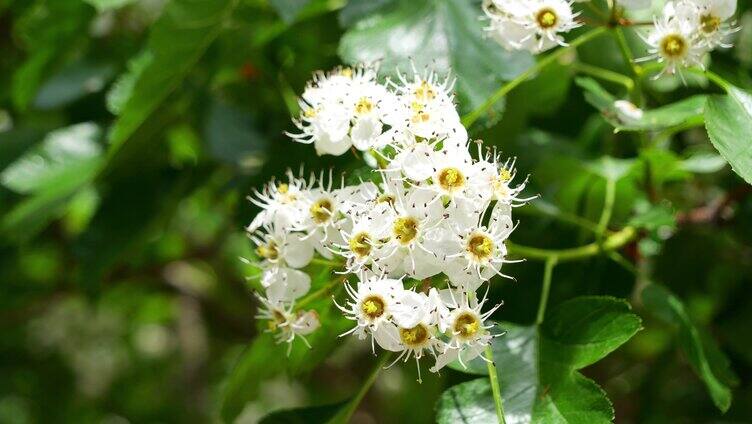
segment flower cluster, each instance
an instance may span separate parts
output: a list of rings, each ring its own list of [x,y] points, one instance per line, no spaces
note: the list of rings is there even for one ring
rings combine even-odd
[[[680,0],[667,2],[664,7],[660,16],[654,16],[654,27],[645,39],[649,47],[650,54],[645,60],[656,59],[665,65],[664,73],[674,74],[682,67],[697,66],[704,69],[703,59],[707,53],[718,47],[729,48],[728,36],[736,30],[728,20],[734,15],[736,7],[736,0]]]
[[[682,67],[696,66],[703,68],[703,60],[706,54],[718,47],[729,48],[729,35],[738,30],[731,21],[736,9],[736,0],[671,0],[666,2],[659,16],[654,16],[652,30],[643,38],[649,47],[649,55],[640,60],[657,60],[665,65],[663,73],[674,74]],[[562,34],[582,25],[578,20],[579,12],[574,12],[571,0],[483,0],[483,10],[490,23],[485,29],[486,33],[507,50],[523,50],[538,54],[558,45],[567,46]],[[619,7],[611,19],[622,23],[621,14],[624,10],[648,9],[653,2],[646,0],[622,0],[617,3]]]
[[[429,353],[437,359],[432,372],[457,359],[462,363],[477,357],[493,338],[486,320],[498,305],[482,312],[486,297],[480,287],[496,275],[504,276],[502,266],[508,262],[505,241],[513,230],[512,209],[531,199],[520,197],[526,182],[515,184],[514,160],[502,160],[495,150],[484,151],[478,142],[476,155],[470,155],[470,142],[454,105],[451,79],[439,80],[434,73],[414,73],[379,85],[374,68],[339,69],[327,74],[317,74],[302,96],[303,116],[296,123],[302,132],[291,136],[295,140],[314,144],[320,153],[342,154],[352,146],[376,156],[382,167],[373,171],[374,180],[348,186],[341,180],[336,185],[330,173],[304,178],[288,172],[285,182],[273,181],[250,198],[261,210],[247,229],[254,244],[263,270],[261,281],[266,292],[260,317],[268,320],[281,341],[291,341],[312,331],[319,326],[314,312],[296,312],[295,301],[310,290],[311,278],[302,270],[316,254],[341,266],[341,273],[353,275],[358,282],[345,284],[347,299],[337,305],[356,326],[349,332],[387,350],[399,352],[398,359],[420,358]]]

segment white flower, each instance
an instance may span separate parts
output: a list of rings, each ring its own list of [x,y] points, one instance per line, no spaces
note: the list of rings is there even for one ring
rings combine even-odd
[[[269,226],[264,226],[265,232],[259,231],[248,235],[256,245],[256,254],[262,259],[261,266],[264,270],[260,281],[267,291],[267,297],[273,302],[291,302],[309,291],[311,279],[309,275],[297,269],[306,266],[311,260],[313,256],[313,246],[303,239],[303,233],[288,233]]]
[[[260,191],[255,191],[253,196],[249,196],[248,200],[262,209],[256,216],[246,229],[250,233],[254,232],[263,225],[273,225],[278,228],[284,228],[293,226],[299,223],[303,216],[303,205],[301,201],[307,185],[303,179],[295,177],[289,169],[287,172],[288,182],[283,182],[278,184],[273,180],[269,183]]]
[[[435,255],[424,247],[423,243],[426,236],[439,222],[443,216],[443,206],[437,202],[432,202],[434,196],[432,192],[421,188],[414,187],[406,189],[396,196],[390,204],[391,208],[387,217],[390,223],[390,233],[387,239],[378,247],[379,251],[375,265],[382,271],[392,276],[400,276],[406,274],[415,279],[423,279],[439,273],[439,267],[435,260]]]
[[[302,133],[296,134],[287,133],[293,140],[303,143],[313,143],[318,154],[342,155],[352,146],[361,150],[367,150],[378,145],[382,131],[382,102],[390,105],[394,102],[389,99],[393,96],[384,87],[376,82],[376,68],[360,67],[354,68],[339,68],[327,74],[316,73],[299,100],[302,112],[301,117],[293,122]]]
[[[480,162],[480,166],[482,177],[485,183],[485,189],[490,192],[490,199],[506,205],[517,207],[523,205],[537,196],[524,198],[520,196],[527,183],[527,180],[513,187],[511,185],[516,176],[516,171],[515,166],[516,158],[512,159],[508,159],[502,162],[499,155],[494,151],[490,151],[485,159]]]
[[[389,234],[389,218],[391,205],[387,202],[373,204],[368,208],[352,215],[352,225],[350,229],[342,228],[341,232],[344,242],[340,244],[334,243],[336,253],[346,258],[347,273],[356,273],[371,265],[380,253],[379,248],[383,241]]]
[[[304,336],[310,334],[321,326],[316,310],[302,311],[294,311],[293,305],[287,305],[275,302],[261,296],[257,295],[257,297],[262,304],[256,317],[258,319],[267,320],[267,328],[266,332],[274,333],[276,343],[289,343],[287,354],[290,354],[292,347],[292,343],[297,336],[310,348],[310,345]]]
[[[414,68],[412,80],[399,73],[399,83],[388,82],[394,91],[395,97],[391,98],[391,103],[384,106],[385,112],[384,121],[391,126],[391,130],[383,135],[390,138],[389,143],[405,147],[414,144],[417,140],[443,140],[446,145],[464,145],[467,138],[467,133],[461,122],[453,101],[452,89],[454,80],[447,77],[441,82],[435,73],[430,72],[420,75]]]
[[[340,230],[346,223],[342,222],[349,220],[349,215],[366,203],[372,193],[379,189],[371,182],[353,186],[345,186],[343,181],[341,189],[332,189],[332,179],[330,174],[327,184],[322,174],[318,179],[319,183],[317,187],[304,191],[302,198],[302,208],[305,212],[298,225],[293,228],[308,235],[303,238],[311,243],[317,252],[328,259],[332,257],[331,247],[336,243],[340,244],[344,242],[341,236]]]
[[[256,253],[263,260],[262,264],[265,268],[269,266],[301,268],[307,265],[311,260],[313,256],[313,247],[305,241],[302,233],[289,233],[275,226],[274,227],[266,225],[263,229],[266,231],[259,231],[249,234],[249,238],[257,245]]]
[[[443,227],[443,235],[426,244],[435,252],[442,252],[439,260],[443,265],[443,270],[453,285],[463,287],[469,291],[475,291],[481,284],[497,274],[504,277],[512,278],[500,272],[504,262],[511,262],[506,259],[507,248],[504,243],[513,229],[510,206],[498,203],[492,212],[488,226],[476,224],[472,226],[456,229],[449,226]]]
[[[401,280],[383,278],[376,276],[366,277],[361,273],[361,279],[357,285],[357,289],[353,289],[349,284],[345,284],[346,292],[350,298],[344,307],[335,303],[348,319],[356,321],[356,326],[341,335],[354,334],[361,340],[365,338],[367,334],[372,334],[372,351],[376,352],[373,344],[374,338],[383,324],[389,322],[395,303],[395,299],[404,288]]]
[[[484,4],[484,11],[491,21],[490,26],[486,28],[495,40],[507,49],[522,50],[538,53],[549,49],[558,45],[567,46],[561,34],[567,32],[581,25],[575,19],[577,14],[573,13],[570,2],[563,0],[486,0]]]
[[[481,178],[482,168],[474,162],[466,148],[459,150],[446,148],[436,151],[430,148],[404,159],[399,163],[405,175],[410,175],[415,183],[424,183],[417,186],[433,193],[433,199],[429,202],[445,202],[454,201],[455,203],[468,202],[472,203],[474,209],[482,210],[488,200],[488,191],[483,189],[484,183]]]
[[[677,2],[673,6],[677,19],[684,20],[690,24],[693,28],[699,43],[705,45],[709,50],[718,47],[729,48],[733,46],[726,42],[730,34],[738,30],[726,21],[734,16],[736,8],[736,0],[682,0]]]
[[[699,42],[695,28],[689,20],[677,18],[674,12],[674,7],[673,3],[668,3],[664,9],[663,16],[654,18],[654,27],[645,40],[648,44],[650,55],[639,60],[657,59],[661,63],[665,63],[665,67],[662,73],[674,74],[683,67],[697,66],[704,68],[702,59],[707,51],[707,47]]]
[[[494,336],[489,331],[494,325],[485,325],[486,320],[502,305],[500,303],[483,313],[482,308],[487,299],[484,295],[482,302],[477,302],[476,293],[460,293],[453,290],[442,290],[441,297],[447,308],[451,308],[451,312],[443,316],[439,326],[442,331],[447,333],[450,339],[447,343],[445,351],[437,356],[435,365],[430,370],[435,372],[457,359],[461,365],[466,368],[466,363],[477,357],[488,360],[480,354],[490,343]]]
[[[407,362],[411,356],[415,358],[418,371],[418,381],[421,381],[419,360],[428,352],[435,357],[439,353],[444,351],[444,342],[437,337],[437,322],[432,300],[424,294],[407,290],[403,290],[395,300],[395,310],[392,315],[393,321],[384,323],[381,331],[375,335],[376,342],[383,348],[390,351],[401,352],[390,366],[402,359]]]

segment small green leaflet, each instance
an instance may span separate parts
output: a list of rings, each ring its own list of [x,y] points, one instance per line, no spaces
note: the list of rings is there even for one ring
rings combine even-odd
[[[504,402],[505,415],[509,422],[581,423],[609,423],[614,419],[613,407],[601,388],[577,371],[600,360],[630,339],[641,327],[641,319],[631,311],[628,303],[614,297],[577,297],[563,303],[553,310],[541,326],[521,326],[509,323],[500,323],[499,328],[506,331],[504,335],[495,339],[493,344],[494,360],[497,366]],[[483,383],[473,381],[444,394],[438,405],[439,422],[446,423],[455,422],[455,418],[470,413],[482,416],[488,412],[487,422],[493,422],[495,415],[491,393]],[[455,362],[451,368],[482,376],[487,373],[486,363],[476,358],[465,369]]]

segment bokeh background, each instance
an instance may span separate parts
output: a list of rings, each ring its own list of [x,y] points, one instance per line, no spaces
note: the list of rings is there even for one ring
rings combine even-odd
[[[284,135],[298,109],[296,98],[314,71],[360,60],[381,59],[384,72],[428,64],[444,72],[451,65],[457,78],[460,110],[467,112],[535,60],[527,55],[505,53],[480,35],[480,2],[463,0],[0,0],[0,423],[64,423],[219,422],[230,386],[236,388],[230,407],[240,412],[238,422],[253,423],[274,409],[339,402],[356,391],[374,363],[367,344],[335,336],[348,326],[334,313],[322,316],[326,323],[311,352],[299,345],[287,359],[284,346],[274,346],[255,320],[254,269],[237,258],[254,256],[243,229],[256,212],[245,196],[287,168],[329,169],[357,178],[369,175],[361,160],[352,155],[316,157],[311,146],[293,143]],[[646,328],[603,362],[583,371],[607,391],[621,423],[659,423],[752,422],[752,295],[752,197],[743,181],[718,159],[701,127],[661,135],[662,149],[642,149],[630,134],[617,134],[585,99],[574,79],[585,63],[629,74],[615,44],[606,37],[584,46],[513,92],[471,134],[517,158],[520,174],[532,174],[528,191],[542,198],[516,212],[521,223],[511,238],[519,243],[546,248],[572,247],[592,241],[590,233],[568,223],[576,217],[597,222],[606,184],[587,164],[605,155],[620,159],[613,229],[642,216],[643,238],[621,253],[683,299],[687,315],[729,360],[737,383],[730,411],[720,414],[682,349],[682,333],[641,308],[634,288],[642,283],[629,268],[606,257],[559,265],[554,276],[551,305],[581,294],[606,294],[631,299]],[[384,371],[353,418],[357,423],[434,422],[436,401],[444,389],[471,377],[448,369],[417,384],[413,364]],[[507,268],[517,281],[493,281],[490,297],[506,303],[493,318],[524,324],[534,321],[542,272],[542,263],[530,261]],[[748,1],[739,1],[736,48],[713,53],[711,68],[743,88],[752,88],[752,17]],[[650,104],[664,104],[713,87],[693,77],[687,86],[671,78],[647,83]],[[317,285],[331,277],[326,270],[311,268]],[[654,185],[644,188],[645,170],[652,170]],[[629,32],[635,51],[642,49],[638,38]],[[613,93],[621,88],[603,83]]]

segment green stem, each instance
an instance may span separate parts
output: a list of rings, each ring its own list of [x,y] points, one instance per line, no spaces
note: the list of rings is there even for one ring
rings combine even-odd
[[[335,261],[322,258],[314,257],[311,261],[310,263],[329,266],[336,268],[343,266],[343,262]]]
[[[585,74],[607,81],[622,85],[630,92],[634,89],[634,83],[632,79],[626,76],[616,72],[584,63],[576,62],[571,65],[576,72]]]
[[[486,358],[488,359],[487,364],[488,372],[494,400],[497,417],[500,424],[506,424],[503,407],[503,401],[501,393],[501,387],[496,366],[493,359],[493,352],[490,344],[486,347],[485,352]]]
[[[503,85],[482,104],[476,109],[466,115],[462,118],[462,122],[467,128],[476,121],[489,109],[512,90],[557,60],[571,50],[593,39],[602,34],[606,31],[604,27],[598,27],[580,36],[571,42],[568,46],[560,48],[542,59],[512,80]]]
[[[314,301],[330,293],[332,288],[338,285],[345,284],[341,278],[334,278],[334,279],[321,288],[312,293],[309,294],[296,303],[296,308],[300,309]]]
[[[600,239],[602,239],[612,215],[615,198],[616,181],[610,178],[606,180],[606,188],[604,202],[604,206],[598,225],[598,234]]]
[[[559,221],[579,227],[594,233],[597,233],[598,229],[597,224],[579,216],[559,209],[552,205],[548,204],[541,200],[529,203],[515,210],[521,214],[532,215],[541,215],[550,217]]]
[[[557,256],[550,256],[545,262],[543,281],[542,288],[536,320],[536,325],[540,325],[544,321],[545,312],[549,296],[553,269],[558,261]]]
[[[723,78],[717,74],[709,70],[704,70],[693,68],[687,68],[687,71],[694,74],[704,76],[720,88],[727,92],[728,92],[732,84],[731,84]]]
[[[533,260],[541,260],[545,261],[554,256],[560,262],[573,261],[580,260],[595,256],[601,253],[613,251],[622,247],[634,239],[637,235],[636,230],[632,227],[625,227],[625,228],[608,236],[602,243],[595,242],[583,246],[572,248],[555,250],[549,249],[543,249],[515,244],[508,241],[507,246],[508,250],[511,254]]]
[[[379,373],[386,363],[392,356],[392,352],[384,352],[379,360],[373,368],[361,387],[352,399],[348,402],[347,406],[340,411],[331,422],[337,422],[348,423],[362,400],[378,377]]]

